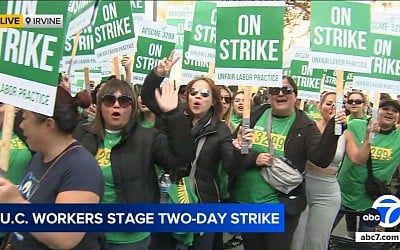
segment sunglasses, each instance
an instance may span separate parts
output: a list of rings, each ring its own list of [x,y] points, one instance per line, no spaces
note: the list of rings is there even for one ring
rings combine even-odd
[[[284,87],[280,87],[282,88],[276,87],[270,87],[269,90],[269,94],[274,95],[279,95],[282,90],[282,92],[285,96],[286,95],[294,93],[294,89],[292,87],[288,86]]]
[[[205,98],[209,96],[210,96],[210,91],[208,89],[200,90],[195,89],[191,89],[190,91],[190,95],[193,96],[195,96],[199,94],[199,92],[201,96]]]
[[[102,99],[101,99],[103,104],[108,107],[113,107],[117,100],[120,106],[120,107],[125,108],[133,104],[133,98],[129,96],[125,95],[122,95],[118,97],[115,96],[110,94],[105,94],[107,95],[103,95]]]
[[[232,102],[232,98],[227,96],[223,97],[221,95],[221,101],[224,101],[226,103],[231,103]]]
[[[351,99],[346,102],[351,105],[351,104],[355,104],[359,105],[363,103],[364,103],[363,100],[358,99],[354,100]]]

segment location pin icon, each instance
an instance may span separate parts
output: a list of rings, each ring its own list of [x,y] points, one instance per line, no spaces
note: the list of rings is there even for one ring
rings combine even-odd
[[[29,17],[28,16],[25,20],[28,25],[29,25],[30,21],[31,23],[31,18]]]

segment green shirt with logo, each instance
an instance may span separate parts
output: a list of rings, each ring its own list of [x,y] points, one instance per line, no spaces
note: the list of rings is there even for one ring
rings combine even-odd
[[[244,173],[238,176],[234,190],[234,197],[238,202],[245,203],[278,203],[277,191],[265,181],[261,175],[261,167],[255,167],[245,171]],[[281,118],[272,117],[272,131],[271,135],[274,146],[274,154],[280,156],[284,156],[284,144],[287,136],[296,116],[297,115],[293,112],[290,116]],[[269,153],[269,150],[267,136],[267,121],[271,109],[267,109],[261,116],[256,123],[253,130],[253,143],[251,151],[258,153]]]
[[[114,181],[113,180],[111,161],[111,152],[112,148],[120,142],[121,136],[119,132],[110,131],[106,130],[105,133],[104,139],[97,152],[96,158],[102,170],[105,182],[105,190],[101,202],[106,204],[113,203],[117,203],[117,199]],[[147,232],[111,232],[106,234],[106,238],[108,243],[117,244],[124,244],[136,242],[140,241],[148,237],[151,234]],[[132,192],[136,192],[133,189]]]
[[[368,173],[366,164],[358,165],[353,164],[346,155],[338,175],[338,181],[340,185],[342,197],[342,204],[355,210],[363,211],[371,207],[374,201],[365,191],[365,183]],[[389,185],[393,175],[400,162],[400,130],[393,130],[391,133],[387,134],[380,133],[376,135],[371,147],[371,151],[373,171],[375,177]],[[367,127],[367,121],[362,119],[353,119],[348,123],[347,128],[349,132],[351,132],[356,141],[357,145],[360,147],[364,140]]]

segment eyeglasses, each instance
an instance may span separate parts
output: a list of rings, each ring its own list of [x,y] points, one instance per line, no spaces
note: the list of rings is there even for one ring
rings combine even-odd
[[[114,106],[114,105],[117,100],[120,106],[120,107],[125,108],[133,104],[133,98],[129,96],[125,95],[122,95],[117,97],[113,95],[109,94],[105,94],[107,95],[103,95],[102,99],[101,99],[103,104],[108,107],[110,107]]]
[[[294,93],[294,89],[292,87],[288,86],[284,87],[280,87],[282,88],[276,87],[270,87],[269,90],[269,94],[274,95],[279,95],[282,90],[282,92],[285,96],[286,95]]]
[[[193,96],[195,96],[199,94],[199,92],[201,96],[205,98],[209,96],[210,96],[210,91],[208,89],[200,90],[195,89],[191,89],[190,91],[190,95]]]
[[[351,105],[351,104],[355,104],[359,105],[363,103],[364,103],[363,100],[358,99],[354,100],[351,99],[346,102]]]
[[[232,102],[232,98],[228,96],[223,96],[225,97],[221,96],[221,101],[224,101],[226,103],[231,103]]]

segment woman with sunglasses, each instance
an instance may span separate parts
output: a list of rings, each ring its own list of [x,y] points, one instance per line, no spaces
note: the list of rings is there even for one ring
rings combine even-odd
[[[336,153],[332,161],[327,168],[321,168],[308,161],[306,165],[305,175],[306,185],[307,208],[302,212],[293,238],[291,250],[324,250],[328,249],[328,242],[330,238],[331,230],[340,207],[341,195],[339,185],[336,178],[337,173],[345,152],[345,136],[341,135],[338,141]],[[322,116],[321,120],[315,122],[320,132],[323,133],[331,119],[335,114],[336,92],[326,92],[321,95],[321,99],[319,103],[319,110]]]
[[[218,87],[220,91],[222,107],[221,116],[221,120],[225,122],[229,128],[233,131],[235,129],[233,125],[230,120],[232,108],[232,94],[228,87],[227,87],[223,85],[220,85],[216,87]]]
[[[366,114],[365,113],[365,107],[366,109],[368,103],[367,98],[363,93],[356,91],[353,92],[350,92],[347,97],[346,108],[350,113],[351,114],[347,116],[347,121],[349,121],[353,119],[359,119],[366,120],[370,118],[370,116]]]
[[[265,233],[243,233],[245,250],[255,250],[272,249],[281,250],[290,249],[293,235],[297,225],[300,214],[306,206],[305,190],[304,183],[287,195],[281,194],[265,181],[260,172],[263,167],[271,166],[272,157],[269,152],[267,136],[267,124],[268,118],[272,111],[272,131],[271,136],[274,143],[274,153],[278,156],[286,156],[302,173],[305,169],[305,165],[308,160],[321,167],[327,167],[334,157],[338,136],[334,136],[334,119],[330,120],[322,136],[314,122],[308,118],[304,112],[295,108],[297,93],[297,86],[294,80],[288,76],[284,76],[282,80],[282,87],[269,87],[269,94],[270,105],[263,105],[253,111],[250,118],[250,126],[253,130],[254,137],[251,152],[245,156],[242,162],[236,161],[245,171],[235,178],[233,190],[233,198],[240,203],[285,203],[285,232],[277,234]],[[336,121],[346,121],[343,113],[337,117]]]
[[[400,116],[400,105],[397,100],[387,99],[382,99],[379,105],[377,121],[373,121],[369,126],[367,120],[359,119],[354,119],[348,122],[347,130],[345,131],[346,139],[346,153],[341,168],[337,177],[341,191],[341,196],[342,210],[353,211],[364,211],[372,207],[375,198],[371,197],[366,193],[365,184],[368,174],[366,163],[370,154],[371,158],[373,173],[377,179],[387,185],[390,185],[391,180],[395,171],[400,165],[400,131],[395,128]],[[359,220],[358,228],[360,232],[374,232],[376,227],[371,227]],[[373,244],[366,246],[362,245],[364,249],[387,249],[378,244]],[[374,141],[370,144],[369,137],[369,133],[370,129],[376,133]],[[352,148],[360,148],[360,151],[355,155],[348,151]],[[344,215],[341,211],[337,217],[334,227]]]
[[[81,142],[96,158],[104,175],[105,183],[105,193],[101,201],[103,203],[159,203],[160,196],[157,177],[155,171],[155,164],[164,167],[167,172],[175,168],[185,166],[194,158],[194,142],[190,132],[188,122],[183,114],[177,110],[178,100],[177,93],[170,84],[164,84],[161,95],[158,91],[156,98],[162,114],[163,123],[166,128],[164,133],[152,128],[144,128],[139,124],[137,104],[132,86],[126,82],[118,79],[110,79],[101,89],[98,94],[96,114],[94,121],[76,133],[77,137]],[[138,250],[147,249],[150,239],[150,232],[116,232],[114,233],[106,233],[106,250],[119,250],[123,249]]]
[[[186,104],[183,108],[182,113],[187,113],[187,117],[190,122],[189,127],[194,138],[199,151],[196,165],[191,170],[194,175],[193,183],[195,191],[201,203],[217,203],[221,202],[221,198],[217,180],[217,173],[221,162],[224,169],[230,174],[234,174],[237,169],[235,163],[241,156],[240,151],[234,151],[230,129],[220,118],[222,107],[220,91],[215,85],[212,79],[205,77],[200,77],[192,80],[187,84],[186,99]],[[154,91],[159,88],[161,83],[166,75],[179,58],[173,59],[174,52],[171,53],[168,59],[160,61],[158,65],[146,78],[144,82],[141,96],[149,108],[158,115],[160,115],[160,108],[155,101]],[[192,245],[188,249],[195,250],[212,249],[215,233],[205,233],[202,235],[196,234]],[[154,239],[155,248],[151,250],[159,249],[161,250],[176,249],[176,243],[167,244],[166,240],[157,242],[157,239]],[[247,133],[244,139],[251,140],[252,136],[251,133]],[[202,140],[204,146],[200,146]]]

